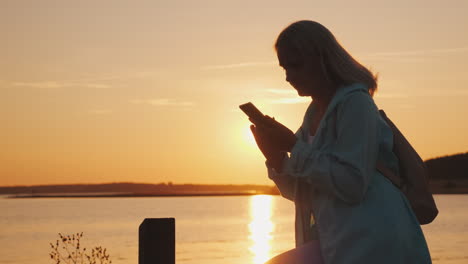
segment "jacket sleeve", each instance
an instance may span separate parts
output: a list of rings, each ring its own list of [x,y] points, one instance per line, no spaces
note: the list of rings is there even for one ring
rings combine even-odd
[[[295,197],[296,187],[296,183],[297,179],[288,175],[284,173],[280,173],[266,163],[268,173],[268,177],[275,182],[275,184],[283,197],[289,200],[294,201]],[[288,162],[289,158],[290,157],[286,156],[283,162],[283,168]]]
[[[265,162],[267,168],[268,176],[275,184],[283,197],[291,201],[295,201],[297,184],[298,179],[296,177],[292,177],[286,173],[285,174],[285,169],[281,172],[278,172],[267,163],[269,162]],[[285,155],[283,162],[283,168],[285,168],[288,166],[290,159],[289,155]],[[298,141],[302,136],[302,131],[300,127],[295,134]]]
[[[283,173],[294,179],[299,179],[309,183],[322,192],[328,192],[349,205],[358,203],[363,199],[369,184],[374,173],[378,151],[378,132],[377,128],[378,116],[377,109],[371,97],[367,93],[359,92],[348,95],[336,109],[336,138],[326,150],[315,149],[309,144],[300,139],[296,143],[291,153],[291,157],[286,162]]]

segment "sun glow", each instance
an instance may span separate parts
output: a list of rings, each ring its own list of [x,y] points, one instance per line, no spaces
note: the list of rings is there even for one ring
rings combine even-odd
[[[271,219],[273,201],[272,200],[272,196],[266,195],[257,195],[251,197],[251,214],[252,220],[249,225],[250,234],[249,238],[253,241],[253,245],[249,249],[254,255],[253,259],[252,264],[261,264],[268,260],[271,256],[271,248],[270,241],[272,238],[271,233],[274,229],[274,225]]]
[[[253,146],[256,147],[256,142],[254,137],[250,128],[250,122],[249,125],[244,128],[243,131],[243,139],[249,146]]]

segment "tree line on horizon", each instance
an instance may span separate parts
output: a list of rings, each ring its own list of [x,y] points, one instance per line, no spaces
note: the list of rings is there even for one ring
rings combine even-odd
[[[424,161],[428,170],[429,180],[445,180],[450,181],[464,179],[468,179],[468,152],[462,153],[453,155],[449,155],[435,158]]]
[[[212,193],[223,192],[227,193],[232,192],[260,192],[271,193],[277,187],[265,185],[255,185],[251,184],[239,185],[205,184],[179,184],[165,183],[153,184],[137,183],[123,182],[121,183],[87,184],[75,184],[53,185],[25,186],[6,186],[0,187],[0,194],[12,194],[59,193],[140,193],[149,193],[147,194],[156,193],[164,194],[175,193]]]
[[[171,182],[165,183],[151,184],[124,182],[119,183],[89,184],[40,185],[38,186],[0,186],[0,194],[39,193],[102,193],[106,192],[121,193],[181,193],[234,192],[244,192],[253,191],[271,193],[277,193],[276,186],[247,184],[243,185],[203,184],[174,184]],[[449,182],[455,182],[458,180],[468,180],[468,152],[459,154],[449,155],[430,159],[425,161],[428,171],[429,181],[438,181],[443,180]]]

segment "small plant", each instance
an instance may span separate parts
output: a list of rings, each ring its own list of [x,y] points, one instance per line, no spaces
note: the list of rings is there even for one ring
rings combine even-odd
[[[70,235],[63,235],[60,233],[58,234],[60,238],[55,244],[50,243],[52,250],[49,255],[52,260],[57,264],[63,263],[70,264],[111,264],[110,255],[106,252],[106,248],[102,248],[101,246],[97,246],[91,249],[91,253],[88,255],[85,248],[81,248],[80,240],[83,236],[83,232]]]

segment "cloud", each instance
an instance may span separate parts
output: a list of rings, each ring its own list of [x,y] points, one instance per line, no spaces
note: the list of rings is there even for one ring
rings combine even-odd
[[[381,93],[377,92],[375,95],[376,98],[389,99],[394,99],[407,98],[411,97],[407,94],[397,94],[385,93]]]
[[[42,81],[38,82],[12,82],[11,85],[17,87],[35,88],[42,89],[54,89],[70,87],[83,87],[97,89],[103,89],[110,88],[111,86],[107,84],[98,83],[76,82],[70,82],[64,81],[66,82],[50,81]]]
[[[174,100],[165,98],[161,99],[157,99],[149,100],[149,102],[151,105],[164,106],[192,106],[193,104],[193,102],[178,102]]]
[[[429,91],[422,93],[400,94],[394,93],[396,94],[388,93],[376,93],[375,97],[379,99],[404,99],[422,97],[458,97],[468,96],[468,90],[464,90],[458,89],[457,90],[447,91],[448,92],[438,91]]]
[[[276,65],[279,63],[276,61],[270,61],[268,62],[248,62],[231,64],[217,65],[206,66],[202,67],[202,70],[218,70],[225,69],[240,68],[249,67],[268,66]]]
[[[139,99],[135,99],[130,101],[131,103],[138,104],[147,104],[155,106],[186,106],[184,107],[193,106],[195,102],[183,101],[179,101],[174,99],[166,98],[159,98],[157,99],[144,99],[146,100]]]
[[[73,80],[73,82],[99,82],[114,81],[121,80],[138,78],[142,78],[150,76],[155,76],[163,73],[165,72],[160,69],[149,69],[145,70],[127,72],[117,73],[93,77],[86,78],[82,78],[77,80]]]
[[[268,104],[297,104],[310,103],[312,98],[308,97],[302,97],[298,95],[296,90],[292,88],[287,89],[256,89],[252,91],[255,98],[264,98],[261,102]]]
[[[274,104],[297,104],[308,103],[312,102],[310,97],[301,97],[297,95],[297,91],[293,89],[267,89],[265,90],[264,90],[267,94],[268,97],[272,97],[274,98],[269,100],[269,103]]]
[[[87,83],[89,84],[85,84],[84,86],[89,88],[100,89],[104,89],[111,88],[111,86],[106,84],[101,84]]]
[[[87,112],[91,114],[101,115],[108,114],[112,113],[112,110],[106,109],[94,109],[96,110],[91,110]]]
[[[270,102],[273,104],[295,104],[310,103],[311,101],[312,100],[308,97],[293,97],[289,98],[284,98],[274,99]]]
[[[468,52],[468,47],[459,47],[457,48],[436,49],[422,50],[405,51],[383,52],[361,54],[360,58],[365,59],[388,59],[406,57],[429,56],[445,54],[452,54]]]
[[[51,81],[47,81],[43,82],[13,82],[12,85],[18,87],[38,88],[48,89],[52,89],[61,88],[65,86],[66,85],[57,82]]]
[[[289,95],[295,95],[298,93],[293,89],[287,89],[289,90],[283,89],[268,89],[265,91],[272,94]]]
[[[447,91],[435,91],[419,94],[413,96],[430,97],[453,97],[468,96],[468,90],[467,90],[455,89],[457,90]]]
[[[455,53],[459,53],[468,52],[468,47],[459,47],[457,48],[434,49],[424,50],[403,51],[387,52],[382,52],[370,53],[358,54],[360,59],[390,59],[413,56],[422,56],[435,55]],[[202,67],[202,70],[219,70],[226,69],[243,68],[250,67],[271,66],[278,65],[278,61],[255,61],[251,62],[246,62],[229,64],[215,65],[206,66]]]
[[[460,47],[456,48],[435,49],[425,50],[402,51],[388,52],[382,52],[370,53],[358,54],[360,59],[390,59],[403,57],[416,56],[423,56],[444,54],[468,52],[468,47]],[[205,66],[200,69],[204,70],[218,70],[239,68],[254,67],[267,66],[271,66],[278,65],[278,61],[254,61],[250,62],[245,62],[228,64],[214,65]]]

